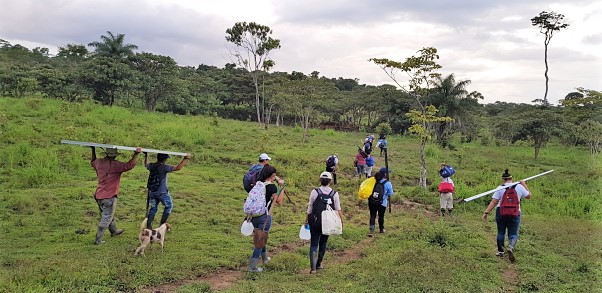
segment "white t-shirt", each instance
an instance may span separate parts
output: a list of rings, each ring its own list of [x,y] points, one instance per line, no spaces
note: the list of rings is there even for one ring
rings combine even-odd
[[[530,194],[529,193],[523,185],[519,183],[520,184],[516,184],[515,189],[517,193],[519,201],[520,203],[521,198],[526,197]],[[502,189],[497,191],[493,194],[492,198],[498,200],[498,203],[496,207],[500,207],[502,197],[506,189]],[[499,186],[499,187],[512,185],[514,183],[506,183]],[[520,205],[519,207],[519,212],[520,210]]]

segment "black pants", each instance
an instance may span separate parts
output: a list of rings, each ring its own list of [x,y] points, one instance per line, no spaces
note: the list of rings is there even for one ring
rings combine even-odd
[[[368,201],[368,205],[370,212],[370,221],[369,223],[371,228],[375,226],[375,222],[377,214],[378,214],[378,220],[379,230],[382,231],[384,230],[384,216],[386,211],[386,207],[379,203]]]

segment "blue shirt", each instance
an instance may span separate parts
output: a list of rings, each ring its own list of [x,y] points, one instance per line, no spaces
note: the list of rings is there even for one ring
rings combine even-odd
[[[386,181],[388,182],[384,183],[384,193],[383,197],[382,206],[388,206],[388,200],[394,193],[394,191],[392,185],[390,181]],[[385,181],[387,179],[383,179],[379,182],[381,183]]]
[[[155,193],[154,191],[153,194],[164,194],[168,193],[167,180],[167,173],[168,173],[172,172],[174,167],[170,165],[164,164],[155,163],[151,163],[147,165],[146,166],[146,167],[149,171],[155,166],[158,164],[157,168],[158,168],[157,172],[159,173],[159,177],[161,181],[158,189]]]

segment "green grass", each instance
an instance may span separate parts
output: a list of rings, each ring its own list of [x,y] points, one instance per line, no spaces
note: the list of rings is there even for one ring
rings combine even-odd
[[[456,151],[427,146],[428,190],[416,189],[419,173],[418,142],[410,137],[391,136],[389,154],[395,193],[393,213],[385,215],[388,233],[361,248],[367,227],[368,215],[365,201],[358,200],[356,194],[360,180],[353,177],[353,157],[365,134],[309,130],[309,142],[302,144],[301,128],[277,127],[262,131],[256,124],[209,117],[178,116],[84,103],[80,104],[44,99],[0,99],[0,186],[3,191],[0,195],[0,292],[100,292],[135,291],[145,286],[210,274],[221,268],[245,270],[252,244],[238,232],[242,221],[242,202],[246,196],[241,186],[241,177],[261,152],[269,153],[280,176],[286,179],[295,207],[288,203],[275,209],[274,224],[268,245],[275,248],[297,241],[298,228],[302,224],[309,191],[318,184],[317,178],[328,154],[339,153],[342,168],[336,188],[340,193],[347,220],[344,235],[329,240],[330,250],[324,264],[327,268],[316,277],[301,273],[308,265],[308,246],[277,254],[262,275],[246,274],[244,279],[225,291],[236,292],[503,292],[509,288],[517,291],[568,292],[602,292],[602,238],[601,161],[590,157],[587,150],[551,144],[541,151],[539,160],[533,160],[533,149],[527,146],[502,146],[454,143]],[[170,220],[174,229],[168,234],[164,254],[155,245],[148,250],[146,258],[131,255],[138,245],[137,232],[145,211],[145,186],[148,172],[140,166],[123,175],[116,217],[119,225],[126,233],[99,246],[92,245],[99,212],[92,197],[97,179],[89,164],[90,149],[58,144],[61,139],[98,142],[188,152],[194,154],[190,164],[181,171],[170,175],[169,183],[175,206]],[[451,164],[458,170],[454,177],[458,197],[467,197],[493,188],[499,184],[499,176],[507,167],[516,178],[524,178],[551,169],[555,172],[528,182],[534,198],[523,203],[524,214],[516,265],[494,257],[495,224],[479,220],[481,212],[489,201],[488,197],[457,206],[454,218],[442,220],[433,215],[438,209],[436,170],[441,162]],[[361,258],[334,264],[335,253],[359,248]],[[210,292],[208,283],[184,285],[178,292]],[[505,269],[517,272],[516,286],[511,288],[501,274]],[[119,158],[126,161],[132,155],[126,152]],[[383,159],[376,156],[378,168],[384,165]],[[424,204],[410,208],[408,201]],[[178,164],[178,158],[171,158],[169,164]]]

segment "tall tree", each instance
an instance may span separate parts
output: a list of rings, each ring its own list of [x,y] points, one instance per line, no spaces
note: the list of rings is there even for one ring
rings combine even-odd
[[[545,35],[544,42],[544,51],[545,73],[544,73],[546,82],[545,85],[545,91],[543,99],[541,101],[543,105],[548,105],[547,94],[548,94],[549,84],[548,70],[549,70],[547,58],[548,54],[548,46],[555,32],[568,27],[570,25],[563,21],[564,15],[553,12],[542,11],[539,15],[531,19],[532,25],[540,28],[540,32]]]
[[[121,59],[134,55],[134,50],[138,49],[138,46],[131,44],[125,44],[125,34],[118,34],[116,35],[109,31],[107,31],[107,35],[100,35],[101,41],[95,41],[87,44],[95,49],[94,53],[101,56],[114,58]]]
[[[410,128],[411,132],[418,135],[420,139],[420,174],[419,187],[426,188],[427,171],[426,166],[425,145],[431,138],[430,132],[432,128],[432,123],[452,121],[452,118],[445,116],[435,116],[438,110],[433,105],[429,105],[427,98],[435,79],[441,75],[435,71],[442,67],[435,61],[440,57],[437,54],[437,49],[433,47],[427,47],[418,51],[419,55],[409,57],[403,62],[394,61],[384,58],[372,58],[368,60],[380,66],[383,71],[388,75],[399,88],[413,96],[416,101],[418,106],[418,110],[410,111],[407,115],[411,120],[413,124]],[[404,72],[409,76],[408,89],[402,85],[395,75],[400,71]]]
[[[276,64],[268,57],[271,51],[280,48],[280,40],[270,37],[273,32],[270,27],[258,24],[254,22],[238,22],[233,27],[226,30],[226,40],[234,44],[235,48],[231,49],[230,53],[234,58],[238,65],[248,70],[252,77],[255,88],[255,101],[257,120],[260,125],[263,122],[262,117],[264,116],[262,112],[263,101],[261,99],[259,84],[260,76]]]
[[[178,68],[175,60],[167,56],[156,55],[151,53],[144,52],[135,55],[132,59],[132,63],[138,74],[138,88],[141,93],[141,97],[144,103],[146,108],[149,112],[153,112],[160,101],[170,94],[174,94],[177,90],[177,85],[176,81]]]

